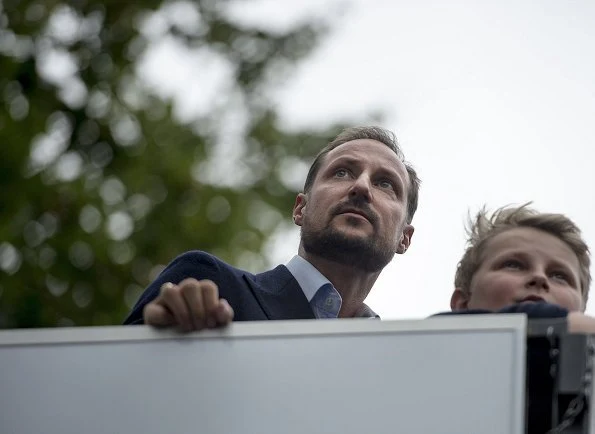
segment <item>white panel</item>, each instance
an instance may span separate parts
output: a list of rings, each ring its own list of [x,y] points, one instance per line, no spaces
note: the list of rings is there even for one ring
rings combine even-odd
[[[0,432],[9,434],[122,433],[132,434],[193,433],[224,434],[254,433],[271,434],[337,433],[344,434],[420,433],[523,434],[526,317],[519,315],[441,317],[417,321],[329,320],[236,323],[226,329],[183,335],[141,326],[0,331]]]

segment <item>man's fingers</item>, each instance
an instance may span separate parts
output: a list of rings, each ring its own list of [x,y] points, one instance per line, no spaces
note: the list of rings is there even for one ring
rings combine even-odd
[[[143,316],[145,324],[151,325],[157,327],[165,327],[170,326],[175,324],[175,320],[174,316],[170,313],[168,309],[163,306],[156,303],[148,303],[143,310]]]
[[[217,307],[215,311],[215,315],[218,325],[226,325],[232,322],[234,316],[234,312],[232,308],[229,304],[226,299],[219,299]]]
[[[194,279],[186,279],[180,283],[179,286],[189,310],[195,329],[199,330],[205,327],[209,328],[213,328],[217,326],[217,321],[215,313],[219,299],[218,289],[215,283],[209,280],[204,280],[198,281]]]
[[[192,329],[199,330],[205,327],[206,318],[205,317],[206,314],[203,299],[201,287],[203,284],[195,279],[186,279],[179,283],[179,286],[184,302],[188,308],[191,324],[192,322]]]
[[[216,311],[219,301],[219,294],[218,289],[215,283],[209,280],[201,281],[201,285],[202,299],[204,304],[206,327],[213,328],[217,326]]]
[[[180,287],[169,282],[167,282],[161,286],[160,294],[155,302],[162,305],[169,310],[174,317],[177,324],[183,330],[188,331],[194,329],[191,317],[190,312],[182,295]]]
[[[218,286],[210,280],[197,280],[189,277],[176,285],[169,282],[165,283],[161,286],[159,296],[144,307],[143,315],[146,324],[157,326],[165,326],[178,325],[182,331],[199,330],[206,327],[212,328],[229,324],[233,319],[234,314],[233,310],[227,301],[219,298]]]

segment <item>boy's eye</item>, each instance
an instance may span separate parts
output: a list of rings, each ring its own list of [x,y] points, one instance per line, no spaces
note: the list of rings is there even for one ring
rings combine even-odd
[[[521,269],[523,265],[522,264],[520,261],[511,259],[503,262],[502,265],[503,268],[516,269]]]
[[[559,280],[563,281],[567,283],[570,283],[570,279],[568,275],[564,272],[561,271],[551,272],[551,277],[557,280]]]

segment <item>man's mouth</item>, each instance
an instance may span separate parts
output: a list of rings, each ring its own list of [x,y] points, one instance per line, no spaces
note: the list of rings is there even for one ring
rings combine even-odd
[[[349,208],[351,209],[344,209],[339,212],[338,215],[345,214],[353,214],[361,217],[367,219],[371,224],[371,220],[367,214],[361,210],[355,209]]]

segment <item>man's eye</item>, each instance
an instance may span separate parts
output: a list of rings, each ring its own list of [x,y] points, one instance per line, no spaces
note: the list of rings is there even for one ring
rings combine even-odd
[[[347,170],[343,169],[339,169],[335,171],[335,177],[340,178],[346,177],[348,174]]]
[[[377,185],[382,188],[391,189],[393,188],[393,183],[389,180],[383,179],[378,182]]]

